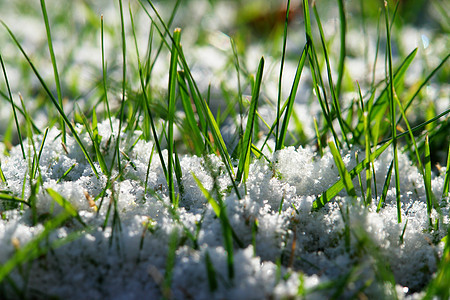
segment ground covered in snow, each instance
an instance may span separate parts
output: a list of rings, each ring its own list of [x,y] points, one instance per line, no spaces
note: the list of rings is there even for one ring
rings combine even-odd
[[[98,198],[107,183],[106,176],[96,177],[74,140],[68,138],[66,153],[61,144],[60,132],[51,128],[41,154],[39,171],[44,181],[36,196],[36,215],[41,224],[65,211],[48,193],[52,190],[65,198],[78,213],[77,218],[66,219],[61,226],[44,238],[39,247],[45,248],[60,240],[68,242],[39,256],[25,251],[24,255],[34,255],[31,261],[8,275],[17,287],[37,297],[136,299],[169,296],[176,298],[217,299],[242,299],[283,298],[305,293],[309,297],[325,298],[340,292],[327,285],[337,285],[341,281],[354,282],[341,293],[347,298],[362,292],[368,296],[413,293],[421,290],[436,270],[436,260],[442,253],[442,243],[438,242],[446,233],[447,217],[438,221],[440,230],[430,233],[426,231],[428,219],[422,177],[405,156],[400,156],[400,169],[403,173],[401,203],[402,223],[397,222],[394,186],[389,189],[386,205],[376,213],[377,199],[367,208],[359,198],[339,197],[320,211],[312,211],[312,203],[323,189],[333,184],[339,176],[331,154],[327,151],[321,158],[309,148],[287,148],[252,163],[247,184],[239,187],[244,197],[240,199],[233,193],[228,193],[231,183],[220,160],[214,156],[203,157],[185,156],[181,158],[183,193],[176,209],[169,201],[163,170],[155,154],[147,175],[147,169],[152,143],[140,141],[128,153],[130,161],[122,160],[125,167],[121,180],[115,181],[110,189],[94,203],[92,199]],[[33,226],[32,209],[23,211],[8,210],[0,222],[0,261],[4,263],[22,251],[24,246],[44,233],[43,225]],[[23,184],[30,158],[24,160],[18,145],[8,157],[1,157],[3,171],[7,182],[2,184],[2,190],[8,189],[12,194],[29,196],[30,186],[28,180]],[[232,271],[228,267],[227,260],[229,255],[224,248],[221,222],[194,180],[194,174],[206,189],[220,191],[230,223],[241,245],[234,243]],[[108,158],[112,158],[112,147],[106,146],[111,134],[109,122],[99,124],[99,133],[102,137],[101,147]],[[375,162],[376,176],[384,180],[391,158],[388,152]],[[437,199],[442,192],[443,176],[436,176],[431,182]],[[353,153],[343,153],[344,160],[350,169],[355,164]],[[386,286],[383,276],[390,276],[390,269],[397,286]],[[13,295],[11,288],[3,286],[1,294]],[[63,180],[57,181],[73,165],[73,169]],[[442,215],[448,216],[448,208],[443,204]],[[36,149],[41,145],[41,136],[36,138]],[[129,150],[125,135],[122,147]],[[89,145],[89,138],[83,133],[85,143]]]

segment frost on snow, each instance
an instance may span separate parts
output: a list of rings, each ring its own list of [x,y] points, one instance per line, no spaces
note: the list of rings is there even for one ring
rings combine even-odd
[[[43,180],[36,197],[37,225],[33,226],[32,209],[4,211],[0,224],[0,264],[5,263],[43,233],[48,220],[65,212],[46,190],[53,189],[71,204],[86,227],[76,218],[69,218],[39,243],[39,248],[48,249],[21,268],[16,268],[9,276],[10,280],[38,297],[139,299],[144,297],[150,299],[162,297],[208,299],[246,299],[283,298],[306,293],[309,298],[330,297],[336,290],[320,288],[329,283],[335,284],[347,280],[354,283],[346,286],[343,296],[350,297],[361,290],[368,296],[397,293],[401,297],[421,291],[437,268],[437,259],[443,250],[439,240],[445,235],[448,218],[440,219],[440,231],[430,232],[422,177],[406,156],[400,155],[401,188],[402,223],[398,223],[394,189],[391,184],[384,207],[377,213],[378,198],[372,198],[372,206],[366,207],[359,198],[346,197],[343,193],[319,211],[311,211],[315,198],[339,179],[337,169],[329,151],[319,158],[310,148],[287,148],[271,155],[268,160],[255,160],[251,165],[247,183],[238,187],[244,196],[240,200],[230,187],[231,182],[219,158],[215,156],[205,158],[186,156],[180,158],[183,192],[177,209],[170,203],[165,178],[158,155],[154,154],[147,176],[148,162],[153,144],[141,140],[129,151],[133,138],[121,137],[121,148],[128,153],[131,163],[121,157],[124,170],[121,179],[109,183],[106,175],[96,177],[76,142],[68,136],[66,153],[62,146],[59,131],[50,129],[39,162],[39,174]],[[24,160],[19,146],[11,150],[11,156],[0,156],[6,183],[2,183],[1,190],[26,199],[30,196],[29,174],[25,173],[32,156]],[[224,247],[221,222],[194,180],[194,174],[210,192],[215,182],[225,204],[230,224],[242,245],[234,244],[233,253],[228,253]],[[380,194],[392,154],[387,150],[374,164]],[[111,134],[109,123],[105,122],[98,127],[102,139],[100,147],[108,164],[115,148],[107,143]],[[436,197],[442,194],[443,176],[437,176],[431,181]],[[398,286],[386,287],[383,268],[392,273]],[[350,169],[355,165],[354,153],[342,153],[344,161]],[[14,295],[9,284],[0,291],[6,295]],[[92,148],[87,134],[81,134],[85,144]],[[448,207],[442,206],[442,216],[448,216]],[[75,166],[64,179],[59,180],[71,166]],[[34,138],[38,150],[42,136]],[[232,254],[233,260],[231,277],[229,259]],[[169,263],[168,257],[174,257],[173,266]],[[32,147],[28,146],[27,153],[33,153]],[[120,175],[113,173],[111,179]]]

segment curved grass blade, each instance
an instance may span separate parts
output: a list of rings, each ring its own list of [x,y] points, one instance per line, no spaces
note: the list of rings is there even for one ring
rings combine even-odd
[[[447,158],[446,172],[445,174],[443,188],[442,198],[444,199],[448,197],[449,196],[450,180],[450,144],[449,146]]]
[[[87,227],[87,226],[81,218],[77,211],[69,201],[68,201],[57,192],[51,188],[47,188],[46,190],[47,192],[53,200],[59,204],[68,214],[76,219],[85,227]]]
[[[392,173],[394,164],[394,161],[392,160],[389,167],[385,180],[383,187],[382,194],[380,198],[379,202],[377,206],[377,210],[375,211],[379,212],[381,209],[381,208],[385,202],[387,194],[391,180]]]

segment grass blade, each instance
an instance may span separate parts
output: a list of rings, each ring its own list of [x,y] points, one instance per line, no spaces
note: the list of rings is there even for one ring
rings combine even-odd
[[[17,117],[17,115],[11,92],[7,74],[6,71],[1,53],[0,55],[0,61],[7,88],[9,97],[8,100],[10,101],[12,108],[15,122],[18,134],[18,137],[22,153],[23,159],[27,158],[26,157],[24,147],[23,145],[21,131]]]
[[[256,112],[258,104],[260,90],[264,66],[264,58],[261,58],[255,80],[250,107],[249,113],[248,115],[246,129],[244,133],[244,137],[240,144],[241,148],[237,172],[235,181],[238,183],[243,179],[245,183],[248,176],[249,167],[250,163],[250,157],[252,141],[253,132]]]
[[[356,193],[352,182],[352,178],[346,168],[341,156],[334,143],[330,142],[328,144],[331,152],[335,161],[336,166],[337,166],[341,179],[348,194],[349,195],[353,197],[356,197]],[[359,175],[359,172],[355,173]]]
[[[177,70],[178,52],[177,50],[180,46],[181,29],[176,28],[173,35],[174,39],[171,51],[171,57],[169,71],[168,96],[168,140],[167,138],[168,146],[168,175],[167,180],[169,191],[169,198],[173,204],[175,200],[174,181],[173,175],[174,171],[173,160],[174,146],[173,133],[173,129],[175,114],[176,91],[177,75]]]
[[[391,180],[392,173],[394,164],[394,161],[392,160],[389,167],[385,180],[383,187],[382,193],[378,204],[377,207],[377,212],[379,212],[380,211],[382,206],[385,202],[387,194]]]
[[[340,52],[339,57],[338,74],[338,78],[336,86],[336,96],[339,100],[339,96],[341,91],[342,82],[344,74],[344,65],[346,53],[346,35],[347,25],[345,12],[344,1],[342,0],[338,0],[339,13],[340,27]],[[363,21],[364,19],[364,13],[363,15]]]
[[[443,188],[442,198],[444,199],[448,197],[449,196],[450,180],[450,144],[449,146],[447,158],[446,172],[445,174]]]
[[[59,78],[59,74],[56,62],[55,53],[54,55],[53,45],[50,27],[46,7],[45,0],[40,0],[41,8],[43,15],[46,30],[48,46],[54,73],[57,95],[60,107],[63,109],[63,106],[60,80]],[[63,118],[61,116],[60,120],[60,124],[62,133],[62,141],[65,145],[66,141],[66,130]]]
[[[388,86],[388,94],[390,117],[393,146],[394,165],[395,175],[396,198],[397,202],[397,213],[398,223],[401,223],[401,219],[400,178],[398,162],[397,140],[396,117],[396,108],[394,96],[395,92],[392,57],[391,41],[391,37],[389,19],[389,14],[387,5],[387,1],[385,1],[385,17],[386,27],[387,49],[387,66],[389,79]]]
[[[276,146],[276,150],[281,150],[284,146],[285,141],[290,118],[292,114],[293,110],[293,106],[297,92],[302,72],[304,66],[308,51],[308,44],[306,44],[303,49],[298,65],[293,83],[289,97],[287,101],[287,106],[285,111],[285,115],[283,120],[280,133],[278,136],[278,141]]]
[[[47,188],[46,190],[47,192],[53,200],[57,203],[71,216],[75,218],[85,227],[87,226],[83,221],[77,211],[69,201],[68,201],[58,193],[52,189],[51,188]]]

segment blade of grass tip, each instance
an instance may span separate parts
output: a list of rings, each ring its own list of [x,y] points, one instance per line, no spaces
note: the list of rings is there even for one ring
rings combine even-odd
[[[111,130],[111,132],[113,131],[113,127],[112,122],[111,115],[108,98],[107,93],[107,83],[106,79],[107,75],[107,66],[105,61],[104,40],[104,22],[103,13],[101,16],[101,43],[102,63],[102,78],[104,97],[104,101],[106,108]]]
[[[281,103],[282,81],[282,77],[286,51],[287,35],[288,22],[289,18],[290,0],[288,0],[287,3],[286,9],[286,13],[284,25],[283,42],[281,61],[279,77],[278,88],[277,104],[276,119],[276,139],[275,139],[277,146],[276,144],[276,149],[282,149],[278,146],[279,138],[279,121],[281,117],[280,112]]]
[[[1,164],[1,159],[0,161],[0,178],[1,182],[2,182],[6,184],[7,184],[7,180],[2,169]]]
[[[6,71],[1,53],[0,55],[0,62],[2,67],[3,73],[5,80],[6,86],[8,91],[9,99],[10,102],[12,107],[16,128],[18,133],[18,137],[21,148],[23,159],[25,159],[25,152],[22,140],[23,141],[19,124],[16,111],[11,92],[7,74]]]
[[[247,179],[249,170],[250,160],[250,151],[252,142],[253,130],[255,121],[255,117],[258,104],[263,72],[264,66],[264,58],[262,57],[260,61],[255,80],[249,112],[248,116],[247,121],[246,129],[244,133],[244,137],[241,144],[241,151],[239,159],[238,168],[236,175],[236,182],[240,183],[242,179],[245,183]]]
[[[131,25],[134,39],[139,71],[139,77],[141,85],[142,92],[144,99],[144,104],[146,111],[148,117],[149,117],[151,129],[154,140],[160,160],[163,171],[166,179],[168,174],[165,162],[162,153],[162,149],[160,144],[159,139],[150,106],[150,102],[148,96],[146,86],[144,79],[143,70],[137,45],[137,40],[134,23],[134,19],[130,9]],[[150,161],[149,164],[150,167]],[[147,171],[148,172],[149,168]]]
[[[385,180],[383,187],[381,196],[377,206],[377,211],[378,213],[381,209],[381,208],[385,202],[387,195],[387,194],[391,180],[392,173],[394,164],[394,161],[392,160],[389,167]]]
[[[177,49],[180,46],[181,30],[182,29],[176,28],[173,34],[174,39],[174,43],[171,50],[171,57],[169,71],[168,96],[168,140],[167,138],[168,146],[168,175],[167,180],[169,191],[169,197],[172,204],[175,199],[174,180],[173,175],[174,171],[173,160],[174,147],[173,128],[175,115],[176,103],[176,93],[177,73],[177,69],[178,53]]]
[[[339,98],[341,90],[342,82],[344,74],[344,69],[346,53],[346,39],[347,23],[346,19],[344,1],[342,0],[338,0],[339,13],[340,27],[340,49],[338,69],[338,79],[336,85],[336,97]],[[363,16],[364,18],[364,13]]]
[[[340,177],[343,180],[344,186],[349,196],[356,197],[356,193],[352,182],[352,178],[346,168],[341,156],[334,143],[333,142],[329,142],[328,144],[331,152],[335,161],[335,163],[338,169]]]
[[[46,92],[52,102],[59,113],[63,118],[65,122],[82,151],[89,163],[97,178],[99,176],[97,171],[88,153],[71,122],[69,120],[65,113],[59,105],[58,102],[37,70],[31,60],[22,47],[15,36],[9,28],[4,22],[0,20],[1,23],[6,29],[16,45],[24,56],[30,66]]]
[[[325,191],[316,200],[313,204],[312,209],[317,210],[324,206],[327,203],[333,199],[341,190],[345,188],[345,185],[342,177],[340,180],[338,181]],[[361,172],[364,168],[368,160],[373,161],[377,158],[392,144],[392,140],[388,140],[385,144],[381,146],[373,152],[371,154],[369,158],[366,157],[363,161],[353,168],[349,173],[351,178],[355,177],[357,173]]]
[[[390,118],[393,144],[393,148],[395,179],[396,194],[397,206],[397,213],[398,223],[401,223],[401,219],[400,178],[398,162],[397,140],[396,121],[396,107],[394,97],[395,92],[392,60],[391,37],[389,19],[388,4],[387,0],[384,2],[385,12],[386,31],[387,45],[387,56],[388,60],[387,64],[389,79],[388,87],[389,89],[388,95],[390,111]]]
[[[449,146],[447,158],[447,162],[445,175],[444,180],[442,198],[444,199],[448,197],[449,197],[450,181],[450,144]]]
[[[53,48],[53,44],[50,27],[45,2],[45,0],[40,0],[41,8],[43,15],[46,30],[48,46],[54,73],[56,87],[58,100],[60,106],[63,110],[63,101],[62,97],[60,79],[55,56]],[[64,122],[64,118],[60,117],[60,123],[62,134],[62,141],[65,145],[66,141],[66,130]]]
[[[292,115],[294,102],[298,89],[299,83],[304,65],[305,63],[308,51],[308,42],[304,47],[299,61],[294,79],[293,83],[288,100],[287,99],[288,104],[286,108],[285,113],[282,124],[280,133],[278,137],[279,139],[276,146],[276,150],[280,150],[284,147],[284,143],[286,138],[287,131],[291,115]],[[278,119],[277,122],[278,124]]]
[[[334,85],[331,72],[331,68],[325,39],[323,30],[318,12],[315,4],[313,4],[313,10],[316,20],[319,31],[327,69],[328,81],[330,89],[333,102],[332,102],[336,115],[339,124],[341,128],[343,138],[349,148],[350,148],[350,144],[347,137],[347,133],[344,120],[343,120],[339,102],[338,98],[338,94]],[[341,0],[338,2],[342,2]],[[342,51],[342,44],[341,49]],[[344,47],[345,50],[345,44]]]

